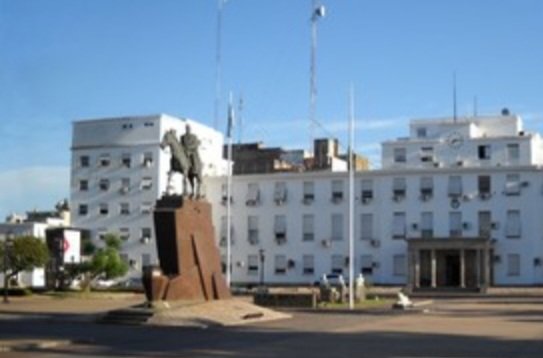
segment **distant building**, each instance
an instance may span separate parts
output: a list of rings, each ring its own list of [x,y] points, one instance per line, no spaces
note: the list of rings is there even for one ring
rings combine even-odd
[[[303,150],[286,150],[279,147],[266,148],[260,143],[245,143],[232,145],[233,175],[239,175],[258,174],[284,172],[296,172],[322,170],[340,171],[344,171],[348,169],[347,156],[346,154],[339,155],[339,143],[337,139],[331,139],[323,138],[314,140],[314,156]],[[363,156],[355,154],[354,163],[356,170],[368,170],[368,160]],[[225,159],[227,156],[227,148],[226,144],[223,150]]]
[[[0,245],[3,245],[3,241],[9,236],[15,238],[21,236],[33,236],[45,241],[47,229],[56,228],[61,228],[70,226],[68,206],[67,201],[62,201],[56,205],[55,210],[47,211],[31,211],[23,215],[13,213],[7,217],[5,222],[0,224]],[[18,283],[23,286],[34,287],[45,287],[45,273],[44,268],[37,268],[29,272],[20,273],[17,279]],[[3,279],[3,275],[0,271],[0,283]]]

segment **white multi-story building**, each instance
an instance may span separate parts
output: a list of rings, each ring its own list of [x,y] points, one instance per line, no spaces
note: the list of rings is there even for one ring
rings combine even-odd
[[[100,119],[77,121],[73,124],[71,176],[71,197],[72,223],[74,227],[88,229],[95,243],[100,244],[102,237],[107,233],[117,233],[123,240],[123,250],[125,258],[130,264],[132,275],[140,274],[142,265],[156,264],[156,245],[154,238],[152,212],[155,200],[165,192],[167,184],[167,174],[170,167],[170,157],[169,150],[160,150],[160,143],[166,130],[175,129],[179,137],[183,134],[188,123],[201,142],[199,153],[202,159],[204,176],[224,174],[225,164],[222,158],[223,137],[220,133],[191,119],[180,119],[162,114],[158,115]],[[181,192],[181,175],[175,174],[174,179],[176,191]]]
[[[543,222],[538,218],[543,209],[542,143],[539,134],[524,133],[519,116],[504,116],[411,121],[410,137],[382,143],[382,169],[355,173],[355,270],[364,274],[370,281],[380,284],[408,284],[413,288],[463,287],[483,290],[489,285],[530,285],[543,283]],[[348,261],[348,173],[331,171],[234,176],[232,202],[232,281],[240,283],[257,283],[264,278],[265,283],[284,284],[305,284],[314,282],[324,273],[347,273]],[[213,205],[219,245],[224,246],[227,229],[224,206]],[[223,178],[210,178],[210,196],[215,203],[227,201]]]
[[[511,115],[493,116],[411,121],[409,137],[382,143],[382,169],[357,172],[355,176],[355,269],[376,284],[408,285],[413,288],[462,287],[483,290],[489,285],[526,285],[543,284],[543,223],[538,216],[543,210],[543,149],[540,135],[523,131],[521,118]],[[275,173],[238,175],[233,178],[232,207],[232,282],[239,284],[257,284],[262,280],[269,284],[311,284],[325,273],[348,273],[348,176],[346,171],[323,170],[294,173]],[[103,233],[110,231],[119,232],[126,240],[124,252],[134,264],[134,275],[141,266],[154,261],[156,256],[151,212],[154,201],[164,190],[170,154],[160,151],[158,144],[164,131],[174,126],[181,135],[184,122],[167,116],[158,116],[76,122],[74,128],[72,183],[73,226],[90,229],[96,239]],[[212,202],[217,241],[224,255],[226,235],[226,181],[222,156],[222,138],[219,133],[194,123],[194,131],[208,146],[203,145],[201,155],[208,171],[205,180],[208,201]],[[150,155],[154,159],[149,167],[143,165]],[[128,168],[123,159],[129,156],[131,161]],[[123,183],[130,183],[126,192]]]

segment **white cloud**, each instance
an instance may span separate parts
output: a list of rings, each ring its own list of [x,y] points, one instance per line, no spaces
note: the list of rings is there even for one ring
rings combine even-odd
[[[69,196],[69,188],[70,172],[68,167],[50,167],[45,166],[41,167],[29,167],[0,172],[0,220],[11,212],[23,212],[35,209],[41,210],[46,210],[53,209],[55,203]]]

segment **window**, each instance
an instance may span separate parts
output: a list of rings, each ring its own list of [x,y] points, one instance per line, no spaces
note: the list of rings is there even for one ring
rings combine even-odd
[[[449,215],[449,233],[451,237],[460,237],[462,234],[462,213],[460,212],[450,212]]]
[[[119,235],[121,240],[126,241],[128,241],[130,238],[130,232],[129,228],[120,228],[120,233]]]
[[[107,234],[107,229],[105,228],[100,228],[97,230],[97,234],[96,234],[98,239],[104,241]]]
[[[507,156],[507,161],[511,163],[514,163],[520,159],[520,155],[519,144],[507,144],[506,150]]]
[[[507,212],[506,223],[506,236],[509,238],[520,238],[521,236],[521,230],[520,211],[518,210],[508,210]]]
[[[286,222],[286,216],[284,215],[275,215],[274,220],[274,231],[275,239],[278,244],[282,244],[286,242],[287,237],[286,236],[286,229],[287,231]]]
[[[434,151],[433,147],[421,147],[420,157],[421,161],[422,162],[426,162],[426,163],[435,161],[434,160]]]
[[[490,176],[484,175],[480,176],[478,176],[478,188],[479,194],[481,198],[488,198],[491,194],[491,180]]]
[[[417,137],[418,138],[426,138],[427,136],[427,128],[425,127],[420,127],[416,129]]]
[[[406,161],[406,148],[395,148],[393,149],[394,161],[396,163],[405,163]]]
[[[227,204],[228,196],[228,185],[223,183],[221,186],[221,202],[224,206],[225,205]],[[233,202],[232,197],[232,193],[230,193],[230,200],[231,204]],[[232,191],[232,188],[231,189]]]
[[[404,178],[393,178],[393,199],[397,201],[400,200],[404,199],[406,195],[406,179]]]
[[[281,205],[285,203],[287,199],[287,187],[285,182],[277,182],[276,184],[275,182],[274,196],[274,200],[277,205]]]
[[[247,272],[249,275],[257,275],[259,270],[259,259],[258,255],[248,255],[248,259]]]
[[[153,153],[151,152],[145,152],[143,155],[143,160],[142,162],[143,166],[147,167],[151,167],[153,164]]]
[[[227,220],[228,216],[223,216],[221,217],[220,236],[220,246],[226,247],[227,245],[227,240],[228,228],[227,230],[228,225]],[[233,245],[234,244],[233,235],[234,232],[232,222],[230,222],[230,235],[231,245]]]
[[[343,181],[341,180],[333,180],[331,186],[332,184],[332,201],[336,203],[342,200],[343,198]]]
[[[360,259],[361,265],[360,272],[364,275],[372,275],[373,273],[373,259],[372,255],[361,255]]]
[[[128,215],[130,214],[130,210],[129,203],[121,203],[120,206],[120,214],[123,215]]]
[[[129,192],[130,190],[130,179],[128,178],[121,178],[121,183],[120,192],[123,194],[125,194]]]
[[[121,162],[122,166],[127,167],[125,168],[130,168],[131,166],[131,158],[130,154],[126,153],[123,153],[121,157]]]
[[[363,179],[361,182],[361,191],[362,203],[366,203],[370,202],[373,198],[373,181],[369,179]]]
[[[365,214],[361,214],[361,239],[364,240],[372,240],[373,238],[373,214],[367,213],[363,213]]]
[[[303,255],[302,260],[303,270],[303,274],[306,275],[313,275],[314,273],[314,256],[312,255]]]
[[[255,245],[258,244],[259,240],[258,218],[257,216],[256,216],[249,216],[248,219],[248,240],[251,245]]]
[[[505,194],[508,195],[514,196],[515,195],[520,195],[520,190],[521,186],[520,179],[520,175],[518,174],[507,174],[506,177]]]
[[[433,236],[433,213],[431,212],[425,212],[421,213],[421,237],[424,238],[432,238]]]
[[[78,208],[78,215],[82,216],[86,216],[88,213],[88,205],[86,204],[80,204]]]
[[[402,239],[406,237],[406,217],[404,212],[395,212],[393,215],[393,219],[392,228],[393,232],[392,233],[394,239]]]
[[[107,203],[101,203],[99,206],[99,214],[104,216],[109,214],[109,210],[108,205]]]
[[[337,255],[332,255],[331,260],[331,273],[336,274],[342,274],[345,263],[345,260],[343,255],[339,255],[335,254]]]
[[[80,180],[79,183],[79,190],[82,191],[88,191],[88,180]]]
[[[152,122],[145,122],[144,125],[144,127],[153,127],[154,125],[154,123]]]
[[[247,196],[246,201],[246,205],[249,206],[255,206],[259,204],[260,198],[260,192],[259,187],[257,183],[249,183],[248,186]]]
[[[90,157],[86,155],[84,155],[79,157],[79,161],[80,167],[85,168],[89,167],[90,165]]]
[[[312,182],[304,182],[303,185],[303,202],[307,204],[307,203],[311,203],[314,199],[314,183]]]
[[[109,179],[100,179],[99,184],[99,189],[102,191],[108,191],[110,186],[110,182]]]
[[[448,195],[455,198],[461,196],[463,191],[462,188],[462,180],[461,176],[450,176],[448,180]]]
[[[421,177],[420,182],[420,188],[421,198],[422,200],[426,200],[430,199],[433,195],[433,178],[431,177]]]
[[[479,145],[478,148],[478,158],[481,160],[487,160],[491,159],[491,146],[489,145]]]
[[[286,274],[287,264],[287,260],[285,255],[275,255],[274,265],[275,269],[275,274],[280,274],[278,275]]]
[[[152,207],[152,203],[150,202],[143,202],[141,205],[140,209],[142,214],[146,215],[151,213]]]
[[[141,181],[141,189],[144,190],[151,190],[152,188],[152,178],[150,177],[143,177]]]
[[[394,255],[393,258],[393,275],[396,276],[405,276],[406,274],[406,257],[403,253],[398,255]]]
[[[331,239],[336,241],[343,240],[343,215],[341,214],[332,214],[331,219],[332,224],[331,227],[332,232],[331,233],[332,236]]]
[[[314,215],[310,214],[304,214],[302,219],[303,233],[303,241],[313,241],[314,239]]]
[[[149,241],[151,240],[151,236],[152,232],[151,233],[151,228],[145,227],[143,228],[141,228],[141,239],[144,241]]]
[[[478,214],[479,232],[479,236],[485,238],[489,238],[491,235],[492,222],[491,221],[491,212],[489,211],[479,211]]]
[[[109,166],[111,162],[110,155],[108,154],[102,154],[99,159],[99,165],[102,167],[107,167]]]
[[[518,254],[508,254],[507,257],[507,272],[508,276],[520,276],[520,255]]]
[[[147,253],[143,253],[141,256],[141,258],[142,268],[151,265],[151,255]]]

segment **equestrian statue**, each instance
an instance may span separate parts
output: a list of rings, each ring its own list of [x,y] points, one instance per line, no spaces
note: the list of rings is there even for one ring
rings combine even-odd
[[[199,199],[201,196],[202,174],[202,166],[198,150],[201,141],[191,131],[191,127],[187,123],[185,132],[178,141],[176,131],[173,129],[166,131],[161,142],[160,146],[163,150],[168,146],[171,154],[170,169],[168,173],[168,179],[167,192],[169,195],[172,187],[172,177],[175,172],[183,174],[183,196],[188,196]],[[191,189],[190,195],[188,187],[190,183]]]

